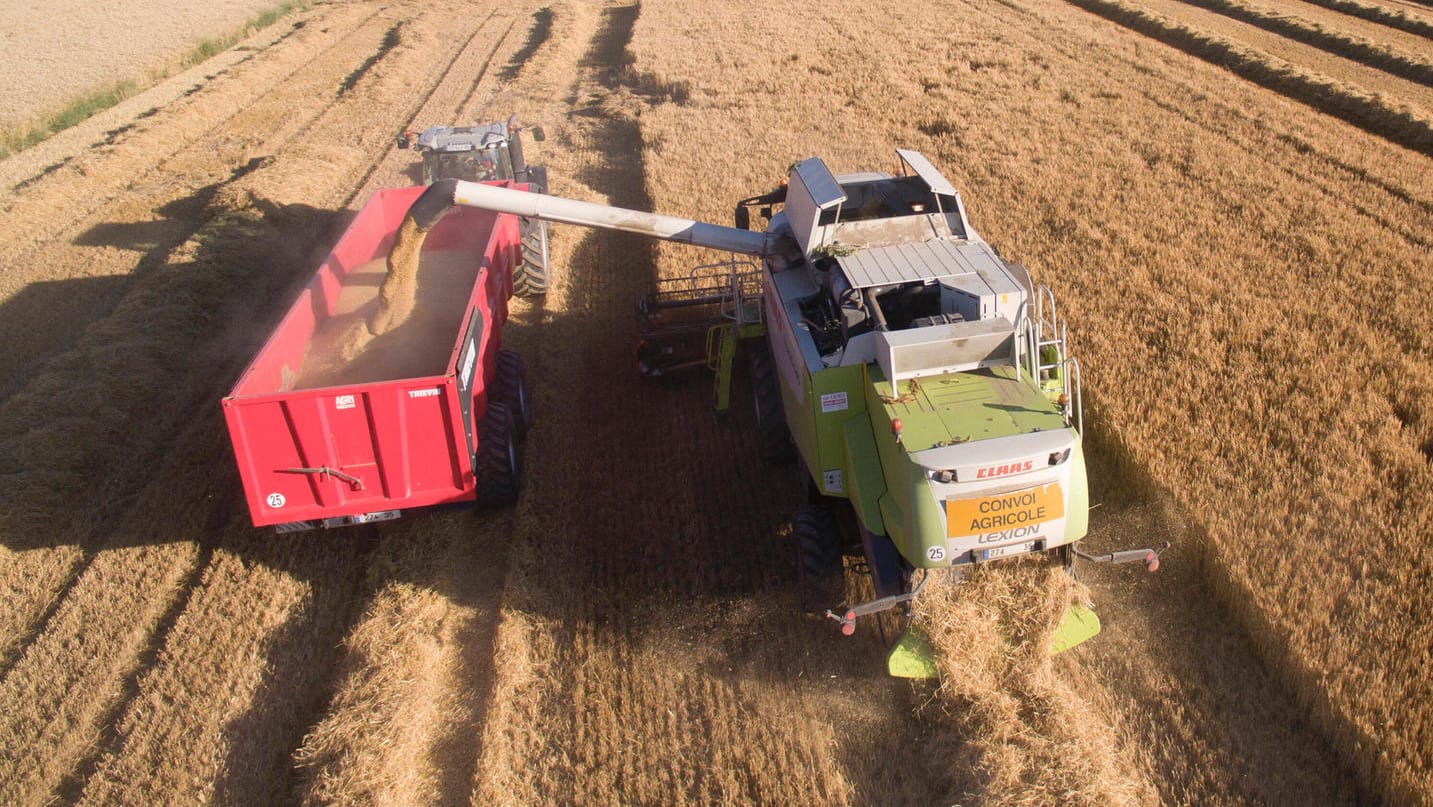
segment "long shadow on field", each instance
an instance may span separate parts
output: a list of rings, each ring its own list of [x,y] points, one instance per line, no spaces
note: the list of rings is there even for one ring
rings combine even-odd
[[[522,48],[513,55],[506,66],[499,73],[500,81],[511,82],[518,77],[527,61],[531,59],[550,38],[555,15],[551,8],[544,7],[533,13],[533,24],[529,31],[527,39]]]
[[[228,211],[209,208],[175,225],[192,233],[193,253],[177,260],[170,242],[156,244],[143,258],[141,269],[123,279],[66,281],[25,290],[5,309],[5,322],[41,322],[41,314],[28,306],[110,294],[119,298],[101,311],[52,307],[44,327],[66,333],[71,344],[38,364],[0,408],[0,456],[7,457],[0,487],[0,543],[16,551],[79,547],[86,558],[69,572],[55,577],[40,601],[56,607],[94,553],[108,546],[166,543],[179,525],[162,523],[117,537],[115,532],[162,469],[173,463],[174,447],[202,410],[217,413],[219,400],[267,332],[284,298],[309,271],[311,255],[329,236],[338,215],[305,207],[260,204]],[[205,473],[161,493],[175,512],[185,510],[188,492],[216,474],[234,474],[229,456],[204,459]],[[44,614],[22,620],[38,632],[44,625]],[[205,188],[198,197],[211,200],[216,188]]]
[[[1270,648],[1257,648],[1246,627],[1226,606],[1231,592],[1218,590],[1225,573],[1200,531],[1200,525],[1177,510],[1172,499],[1103,427],[1097,416],[1088,418],[1085,440],[1093,506],[1086,550],[1094,554],[1173,540],[1157,575],[1149,575],[1138,565],[1110,568],[1084,564],[1081,577],[1090,587],[1105,624],[1105,631],[1077,653],[1110,697],[1120,703],[1130,731],[1158,768],[1151,777],[1165,803],[1193,802],[1319,804],[1364,803],[1367,797],[1357,791],[1355,772],[1311,721],[1287,680],[1265,662]],[[1239,790],[1223,791],[1234,782]],[[1097,396],[1090,409],[1099,410]]]
[[[22,388],[27,380],[36,374],[45,361],[68,348],[95,319],[110,311],[121,297],[130,280],[129,276],[100,276],[31,283],[0,306],[0,403]]]
[[[846,784],[871,804],[891,797],[929,804],[943,790],[944,774],[905,764],[922,782],[905,783],[877,760],[896,758],[903,742],[918,734],[902,686],[886,679],[877,640],[867,634],[845,641],[828,621],[801,613],[795,594],[795,555],[788,530],[804,484],[795,466],[771,467],[761,463],[749,389],[735,389],[731,414],[717,417],[711,407],[712,375],[702,370],[657,384],[636,373],[634,304],[657,275],[654,242],[629,234],[565,227],[558,236],[576,242],[568,262],[568,312],[542,324],[538,364],[550,392],[528,454],[529,478],[517,530],[541,569],[518,574],[510,605],[554,624],[559,652],[538,736],[584,738],[550,746],[550,753],[572,756],[572,776],[555,777],[543,800],[577,804],[617,792],[631,798],[669,769],[680,771],[678,787],[658,786],[679,801],[771,801],[828,801]],[[651,210],[637,113],[650,84],[633,75],[627,45],[638,8],[608,8],[603,29],[582,64],[608,92],[578,92],[572,122],[575,152],[590,155],[577,177],[622,207]],[[595,772],[620,764],[599,749],[609,743],[649,759],[609,791]],[[854,687],[859,704],[840,717],[811,704],[813,698],[845,701]],[[834,771],[823,736],[839,735]],[[802,762],[768,765],[767,755]],[[692,264],[714,259],[692,249]]]
[[[69,346],[33,360],[32,370],[0,408],[0,453],[7,457],[0,509],[6,516],[0,541],[13,548],[61,545],[101,546],[104,530],[123,515],[197,411],[215,406],[270,330],[283,306],[280,300],[294,293],[310,272],[344,213],[256,202],[231,210],[175,205],[188,213],[176,226],[186,230],[192,254],[176,255],[173,228],[159,241],[151,224],[110,226],[94,243],[131,248],[151,243],[135,272],[123,278],[67,281],[28,287],[4,308],[4,336],[29,326],[66,335]],[[213,186],[196,195],[206,204],[213,198]]]
[[[0,454],[8,458],[0,493],[0,543],[15,551],[6,573],[26,575],[32,592],[6,598],[17,650],[45,632],[56,611],[104,608],[117,596],[137,602],[131,615],[141,640],[127,651],[139,654],[105,662],[114,680],[84,683],[114,694],[91,728],[97,738],[60,787],[62,796],[78,796],[99,760],[122,742],[117,728],[153,666],[211,651],[212,643],[174,644],[172,633],[205,583],[211,559],[219,555],[309,586],[314,607],[292,630],[296,640],[316,649],[303,671],[278,699],[290,721],[302,713],[336,648],[358,565],[352,534],[277,540],[249,528],[218,403],[312,271],[348,214],[298,205],[279,205],[244,195],[227,197],[212,186],[166,209],[175,218],[164,227],[110,225],[81,236],[90,243],[145,250],[141,270],[98,292],[118,297],[104,312],[73,316],[52,308],[53,328],[74,333],[70,344],[38,367],[0,408]],[[106,553],[135,546],[173,547],[173,554],[147,555],[170,569],[159,575],[133,569],[122,585],[105,576],[125,567],[133,553]],[[302,724],[279,720],[251,753],[284,760]],[[39,304],[85,293],[89,280],[27,290],[16,305]],[[104,575],[85,575],[101,556],[106,560]],[[0,658],[0,675],[8,674],[17,656]],[[95,647],[93,653],[119,653],[123,647]],[[276,780],[270,769],[255,778]],[[19,317],[38,317],[27,309]]]
[[[72,348],[90,326],[108,317],[132,282],[164,266],[172,251],[191,238],[204,222],[204,213],[223,186],[253,171],[263,161],[256,159],[238,167],[225,179],[197,190],[194,194],[174,201],[155,211],[162,217],[144,222],[115,222],[96,225],[74,239],[75,246],[122,249],[137,255],[133,270],[124,275],[80,278],[32,284],[0,307],[0,403],[19,391],[40,369],[46,361]]]

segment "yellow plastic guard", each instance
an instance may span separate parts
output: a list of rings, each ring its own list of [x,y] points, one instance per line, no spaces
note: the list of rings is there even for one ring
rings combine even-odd
[[[1099,634],[1101,629],[1099,618],[1092,610],[1080,605],[1071,605],[1067,609],[1054,634],[1051,649],[1051,655],[1057,654],[1075,646]]]
[[[891,676],[904,678],[923,679],[937,678],[938,674],[931,649],[922,635],[912,629],[903,633],[888,654],[888,671]]]

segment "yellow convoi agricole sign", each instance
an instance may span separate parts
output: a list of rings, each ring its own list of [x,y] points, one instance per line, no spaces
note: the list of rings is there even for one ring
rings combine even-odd
[[[1064,497],[1059,483],[1053,483],[985,497],[947,500],[947,536],[954,538],[1009,530],[1055,520],[1064,517]]]

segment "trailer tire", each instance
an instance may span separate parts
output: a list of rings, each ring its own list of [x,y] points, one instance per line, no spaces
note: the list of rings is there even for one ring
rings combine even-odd
[[[749,341],[748,360],[752,383],[761,454],[764,460],[771,464],[784,464],[795,460],[795,453],[781,398],[777,373],[769,348],[763,338]]]
[[[474,464],[476,476],[476,504],[480,507],[494,507],[510,505],[517,500],[521,478],[521,462],[511,410],[502,401],[490,400],[480,426],[480,440]]]
[[[514,435],[518,441],[524,441],[534,422],[534,413],[526,382],[525,364],[520,355],[512,351],[503,349],[498,352],[494,380],[494,387],[497,398],[507,406],[512,417]]]
[[[546,293],[549,283],[548,221],[520,217],[519,222],[520,229],[521,251],[520,260],[513,272],[513,293],[518,296],[528,297],[541,296]]]

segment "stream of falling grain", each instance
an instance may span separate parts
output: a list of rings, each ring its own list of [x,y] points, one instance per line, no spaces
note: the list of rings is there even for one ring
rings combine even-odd
[[[465,251],[436,251],[420,253],[416,248],[401,252],[396,245],[388,260],[378,259],[356,266],[345,281],[332,316],[320,325],[310,345],[296,388],[305,389],[443,374],[479,268],[475,256]],[[371,330],[371,321],[381,317],[386,325],[382,330]],[[385,310],[385,300],[404,300],[400,305]],[[384,296],[391,287],[399,291]]]

